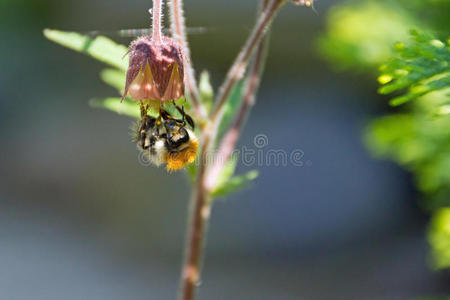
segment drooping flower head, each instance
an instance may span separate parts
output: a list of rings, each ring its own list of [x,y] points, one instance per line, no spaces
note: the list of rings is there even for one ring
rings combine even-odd
[[[158,100],[162,101],[171,100],[176,100],[184,95],[184,70],[182,49],[174,39],[163,36],[159,39],[153,40],[151,36],[142,36],[131,43],[130,48],[129,66],[127,71],[125,88],[122,100],[128,94],[136,100]]]

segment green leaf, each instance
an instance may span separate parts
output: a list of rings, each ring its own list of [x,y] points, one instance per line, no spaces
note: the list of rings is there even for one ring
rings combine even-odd
[[[94,38],[74,32],[70,32],[48,29],[44,29],[43,33],[45,37],[54,42],[71,49],[88,55],[102,62],[123,70],[126,70],[128,66],[128,59],[126,59],[128,49],[123,45],[118,44],[108,38],[101,36]]]
[[[433,264],[436,269],[449,268],[450,266],[450,207],[445,207],[447,208],[442,208],[436,211],[433,215],[429,232],[428,237],[430,243],[432,247]]]
[[[124,71],[116,69],[112,69],[108,68],[101,71],[100,76],[101,79],[107,84],[118,90],[120,94],[122,94],[124,89],[126,77],[126,73]]]
[[[259,173],[257,170],[252,170],[246,173],[247,174],[235,176],[230,179],[223,185],[212,192],[212,196],[217,197],[223,197],[228,195],[241,189],[245,188],[254,180],[258,177]]]
[[[394,98],[388,103],[393,106],[397,106],[419,97],[420,97],[432,92],[450,87],[450,74],[447,74],[442,77],[438,79],[434,80],[430,80],[421,84],[416,84],[411,86],[407,94]]]
[[[415,113],[403,114],[398,114],[379,118],[372,122],[369,127],[365,139],[367,145],[374,155],[384,158],[390,158],[403,166],[407,169],[413,172],[418,189],[430,197],[429,201],[438,202],[443,202],[438,199],[444,194],[450,194],[450,155],[450,119],[447,115],[435,117],[427,111],[423,111],[417,108]]]
[[[198,165],[196,162],[193,162],[193,163],[186,166],[185,169],[192,183],[194,183],[196,179],[197,175]]]
[[[222,171],[217,180],[214,190],[217,190],[223,188],[227,183],[233,175],[235,171],[235,169],[237,165],[238,160],[238,156],[236,155],[232,155],[224,165]]]
[[[139,106],[135,103],[130,102],[125,100],[126,101],[121,102],[121,98],[117,97],[110,97],[108,98],[100,98],[102,99],[95,98],[90,100],[89,103],[90,106],[96,108],[100,108],[112,111],[118,114],[123,115],[129,116],[133,118],[140,119],[140,111]]]
[[[205,107],[208,113],[210,111],[213,103],[214,92],[212,86],[210,82],[210,77],[208,72],[207,71],[203,71],[200,76],[199,87],[199,89],[201,100]]]
[[[222,137],[224,133],[229,127],[237,110],[240,106],[242,102],[243,94],[244,87],[247,79],[241,79],[233,88],[226,102],[224,110],[224,114],[221,122],[219,126],[218,135],[218,141]]]
[[[379,83],[383,85],[377,91],[382,94],[390,94],[394,92],[402,92],[402,94],[392,99],[389,103],[393,106],[397,106],[436,91],[442,90],[450,87],[450,47],[446,46],[444,42],[434,39],[431,35],[414,31],[410,31],[414,41],[408,44],[401,43],[397,43],[394,48],[398,55],[380,68],[382,73],[378,79]]]

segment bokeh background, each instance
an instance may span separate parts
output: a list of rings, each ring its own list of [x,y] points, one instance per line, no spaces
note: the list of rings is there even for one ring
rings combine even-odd
[[[44,28],[80,31],[138,28],[149,25],[148,9],[152,1],[94,0],[65,1],[47,0],[0,0],[0,213],[0,299],[109,299],[175,299],[183,250],[189,184],[184,172],[167,175],[166,170],[139,165],[138,153],[129,136],[130,118],[88,107],[88,98],[117,95],[97,78],[102,64],[47,41],[41,34]],[[210,224],[203,278],[199,291],[199,299],[407,299],[450,294],[450,277],[448,271],[435,272],[430,267],[426,232],[429,216],[419,208],[417,192],[409,174],[392,162],[373,159],[362,142],[363,129],[372,118],[390,111],[385,97],[377,96],[375,74],[338,72],[317,54],[317,37],[324,32],[328,10],[340,1],[323,0],[316,3],[317,14],[311,9],[291,6],[282,10],[274,24],[266,72],[256,105],[240,142],[240,147],[254,148],[253,139],[258,134],[267,135],[269,143],[266,149],[303,150],[304,166],[258,166],[261,175],[250,188],[215,203]],[[197,0],[184,3],[188,26],[203,26],[208,31],[190,37],[194,65],[198,72],[207,68],[216,88],[249,32],[254,19],[257,1]],[[239,166],[239,172],[256,167]],[[130,39],[114,38],[127,45]]]

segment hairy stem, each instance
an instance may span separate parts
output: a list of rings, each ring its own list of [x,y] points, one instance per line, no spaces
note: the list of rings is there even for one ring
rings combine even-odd
[[[153,4],[152,15],[153,16],[152,21],[152,39],[156,41],[158,43],[162,43],[161,38],[162,35],[161,30],[162,9],[162,0],[153,0]]]
[[[258,44],[258,43],[263,36],[268,26],[273,19],[278,9],[285,1],[280,0],[272,0],[263,11],[257,21],[255,26],[252,31],[243,48],[237,57],[229,71],[222,85],[219,90],[216,103],[211,118],[212,122],[216,122],[217,119],[221,119],[223,114],[222,113],[224,105],[225,104],[232,89],[239,79],[241,79],[246,69],[250,56]]]
[[[186,28],[184,16],[183,11],[183,0],[172,0],[169,5],[170,5],[171,19],[171,29],[173,37],[175,38],[182,48],[185,58],[185,62],[184,66],[185,70],[185,82],[187,89],[189,95],[193,106],[194,111],[199,119],[203,120],[207,118],[207,113],[205,108],[203,104],[201,103],[198,89],[192,64],[191,63],[190,50],[188,44],[186,32]]]

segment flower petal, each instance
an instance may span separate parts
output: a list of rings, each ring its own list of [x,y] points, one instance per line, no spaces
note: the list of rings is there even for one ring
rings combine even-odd
[[[159,93],[156,87],[154,79],[148,63],[146,62],[143,67],[136,77],[130,85],[129,90],[130,95],[137,100],[150,99],[160,99]]]
[[[184,86],[183,82],[180,77],[179,72],[178,63],[174,63],[171,76],[169,80],[169,82],[162,98],[162,100],[176,100],[183,96],[184,94]]]

